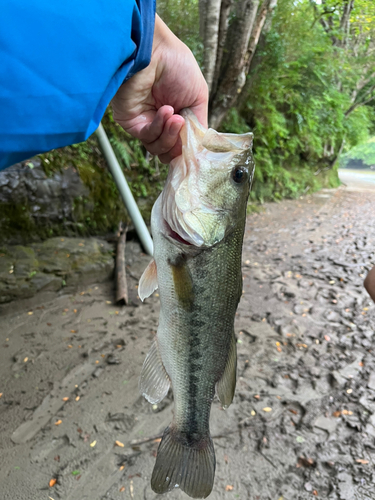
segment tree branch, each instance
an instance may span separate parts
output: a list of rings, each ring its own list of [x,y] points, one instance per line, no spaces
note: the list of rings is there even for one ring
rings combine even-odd
[[[366,98],[368,96],[375,90],[375,84],[374,84],[364,94],[361,99],[365,98],[366,99],[364,100],[359,101],[355,103],[351,106],[348,109],[345,113],[345,117],[347,117],[357,108],[362,105],[365,105],[372,101],[375,97],[375,94],[371,96],[367,99]]]

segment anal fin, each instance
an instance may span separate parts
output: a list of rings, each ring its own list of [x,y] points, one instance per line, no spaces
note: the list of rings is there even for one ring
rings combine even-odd
[[[139,283],[138,293],[141,300],[144,301],[144,299],[150,296],[158,287],[157,273],[157,269],[156,264],[153,258],[146,268],[141,277]]]
[[[140,379],[139,388],[142,395],[152,404],[158,403],[167,395],[170,385],[170,380],[161,359],[156,339],[155,339],[148,354],[147,355],[143,365]]]
[[[234,396],[236,383],[237,355],[236,339],[233,332],[231,340],[226,366],[223,374],[221,378],[216,385],[216,391],[223,408],[225,409],[229,407],[232,402]]]

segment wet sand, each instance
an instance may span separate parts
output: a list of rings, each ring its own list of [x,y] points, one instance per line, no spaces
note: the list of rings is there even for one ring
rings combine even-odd
[[[249,215],[245,236],[243,260],[244,291],[236,318],[235,332],[238,340],[238,379],[235,400],[228,410],[222,410],[216,399],[213,404],[211,426],[217,458],[216,477],[211,499],[288,500],[319,498],[342,500],[374,498],[375,426],[375,307],[361,286],[366,272],[375,262],[375,199],[373,193],[341,189],[321,192],[302,199],[266,205],[263,213]],[[157,328],[159,305],[157,293],[143,304],[137,299],[137,280],[150,259],[132,242],[127,249],[128,280],[131,304],[123,308],[113,305],[114,288],[111,282],[90,286],[73,295],[51,296],[42,303],[27,306],[16,302],[0,320],[0,499],[5,500],[88,500],[121,499],[150,500],[158,498],[149,485],[158,443],[157,437],[171,420],[174,403],[170,394],[160,405],[152,406],[138,395],[138,380],[143,361]],[[173,500],[188,498],[177,489],[164,497]]]

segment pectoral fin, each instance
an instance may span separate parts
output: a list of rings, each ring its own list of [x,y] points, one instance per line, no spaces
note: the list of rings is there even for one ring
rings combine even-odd
[[[148,266],[147,266],[140,279],[139,284],[138,294],[142,302],[146,298],[150,296],[158,287],[157,274],[157,269],[156,264],[154,259],[152,259]]]
[[[222,405],[224,409],[228,408],[232,401],[234,396],[236,383],[237,354],[236,340],[233,332],[232,337],[226,365],[224,372],[221,378],[216,385],[217,394]]]
[[[161,359],[158,346],[157,341],[155,340],[144,362],[142,369],[139,386],[141,394],[152,404],[159,403],[167,395],[170,385],[170,380]]]

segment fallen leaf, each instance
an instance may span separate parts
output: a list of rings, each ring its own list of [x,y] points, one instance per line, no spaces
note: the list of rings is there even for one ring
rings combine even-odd
[[[3,393],[0,393],[0,399],[3,395]]]
[[[123,465],[121,466],[120,466],[119,470],[121,471],[126,467]]]
[[[57,480],[56,478],[52,478],[49,482],[49,487],[52,487],[56,484]]]
[[[120,492],[124,492],[125,491],[125,487],[123,486],[122,486],[119,491]]]
[[[260,399],[260,395],[254,395],[254,398],[259,400]]]
[[[302,456],[298,458],[298,462],[297,466],[310,467],[311,467],[315,465],[315,462],[312,458],[308,457],[307,458]]]
[[[361,459],[356,459],[356,462],[361,464],[365,464],[364,465],[369,463],[369,460]]]
[[[341,415],[341,411],[334,411],[332,415],[336,418],[340,417]]]
[[[73,312],[76,313],[77,313],[77,309],[74,309]]]
[[[313,490],[312,493],[314,496],[318,496],[318,491],[317,490]]]
[[[231,491],[235,488],[231,485],[228,485],[225,487],[225,491]]]
[[[61,399],[66,402],[67,401],[69,400],[69,397],[65,397]]]
[[[66,347],[70,348],[73,348],[73,345],[70,344]]]
[[[345,415],[353,415],[353,412],[345,409],[343,411],[342,409],[342,414]]]
[[[123,443],[117,440],[116,439],[115,444],[116,446],[123,447],[125,446]]]
[[[70,333],[74,333],[72,334],[76,333],[76,330],[70,330]]]
[[[268,407],[263,408],[263,411],[266,412],[271,412],[272,410],[272,408]]]
[[[62,422],[62,420],[59,420],[55,422],[56,427],[57,426],[61,424]]]

